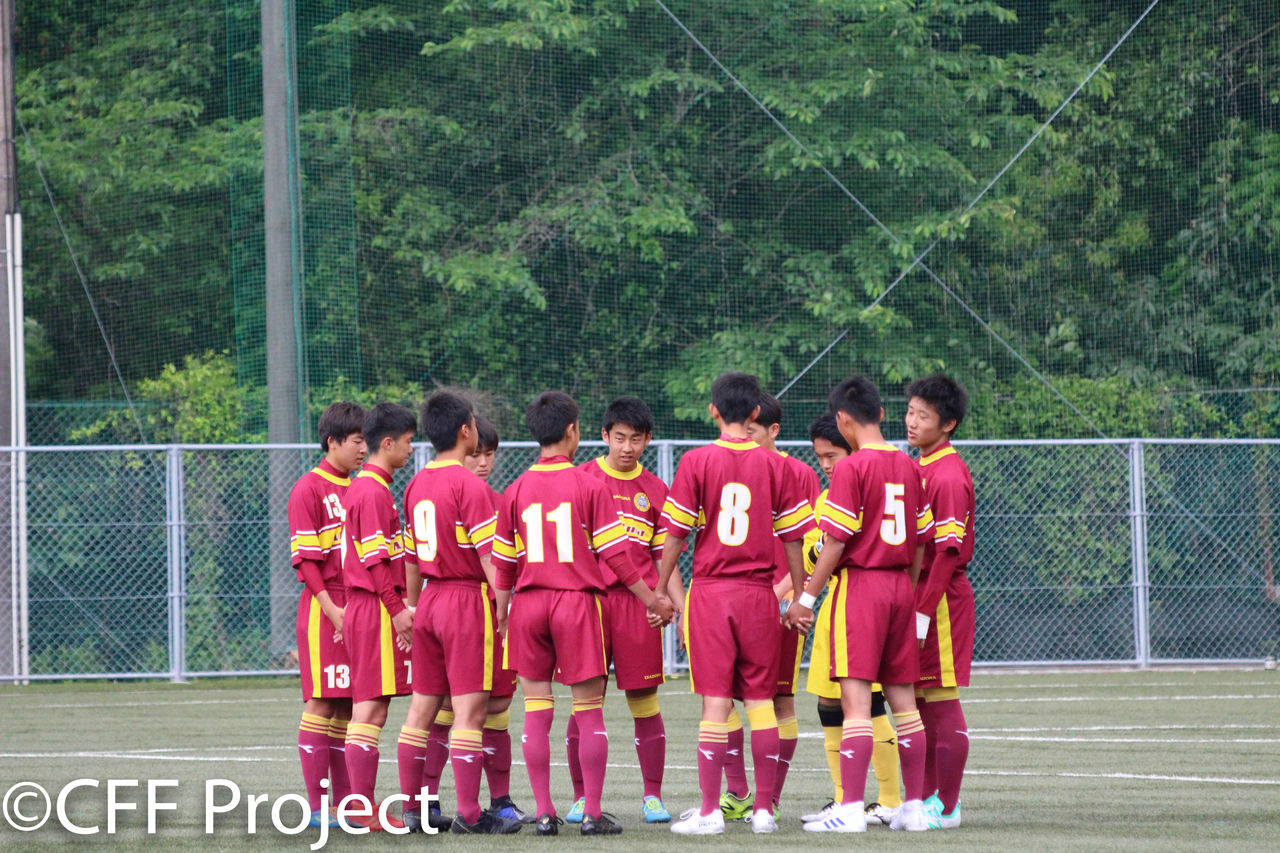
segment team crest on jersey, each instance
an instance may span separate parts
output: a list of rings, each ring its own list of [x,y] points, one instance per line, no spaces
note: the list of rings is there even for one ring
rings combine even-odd
[[[651,505],[649,500],[646,494],[642,492],[638,492],[633,499],[634,505],[641,511],[647,511]]]

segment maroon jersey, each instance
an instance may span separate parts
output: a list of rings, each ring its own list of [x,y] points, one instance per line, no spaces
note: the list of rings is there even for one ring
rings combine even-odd
[[[930,507],[925,497],[917,463],[890,444],[869,444],[837,463],[834,469],[819,527],[826,534],[846,544],[839,568],[893,569],[908,568],[913,561],[918,544],[933,525]]]
[[[787,466],[787,470],[800,484],[803,493],[812,507],[816,507],[817,501],[822,491],[820,482],[815,471],[800,460],[784,452],[780,452]],[[772,580],[775,585],[780,582],[789,575],[789,567],[786,555],[786,549],[782,540],[777,538],[775,544],[775,566]]]
[[[789,472],[784,457],[749,440],[723,436],[714,443],[683,454],[661,516],[669,537],[683,539],[696,528],[693,577],[733,577],[758,576],[771,581],[775,559],[776,536],[784,542],[801,538],[814,525],[812,508],[797,478]]]
[[[959,554],[958,567],[962,572],[972,559],[974,548],[972,530],[975,511],[975,495],[971,473],[953,446],[948,443],[932,454],[919,460],[925,492],[934,520],[933,536],[926,540],[924,566],[926,570],[930,567],[938,550],[955,550]]]
[[[507,488],[498,518],[492,555],[498,576],[497,588],[520,590],[534,588],[604,592],[608,585],[601,559],[608,558],[627,573],[618,579],[626,586],[635,583],[641,576],[626,557],[627,533],[608,490],[600,482],[586,475],[563,456],[541,458]]]
[[[660,558],[666,531],[661,522],[661,511],[667,495],[667,487],[662,480],[638,464],[631,472],[620,472],[608,465],[604,456],[578,467],[589,476],[603,483],[610,493],[623,522],[629,540],[627,550],[646,585],[652,589],[657,585],[658,574],[655,562]],[[609,585],[619,585],[617,578],[607,566],[601,566]]]
[[[349,589],[360,589],[377,594],[378,590],[369,571],[383,561],[389,561],[393,580],[398,590],[403,588],[405,575],[403,563],[404,549],[400,516],[390,490],[391,474],[374,465],[365,464],[347,491],[342,543],[344,584]]]
[[[489,495],[491,491],[483,481],[457,461],[432,461],[416,474],[407,487],[404,500],[406,510],[405,545],[410,561],[415,561],[422,576],[429,579],[462,579],[487,581],[480,561],[491,553],[496,517]]]
[[[290,540],[292,564],[296,570],[304,560],[318,564],[325,586],[342,587],[341,537],[344,513],[343,500],[350,483],[348,476],[340,472],[323,459],[319,464],[296,482],[289,496],[287,513],[291,534]],[[303,581],[302,572],[298,570],[298,580]]]

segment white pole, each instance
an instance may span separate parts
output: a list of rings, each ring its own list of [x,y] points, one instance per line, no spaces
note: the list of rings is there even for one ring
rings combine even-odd
[[[10,350],[9,354],[11,398],[10,417],[10,433],[15,448],[26,447],[24,312],[22,242],[22,220],[20,212],[5,215],[5,237],[10,250],[6,257],[8,279],[11,283],[9,308],[10,328],[9,332]],[[14,613],[13,624],[14,671],[16,675],[29,675],[30,662],[29,631],[26,453],[19,448],[14,454],[10,484],[10,505],[14,508],[11,541]]]

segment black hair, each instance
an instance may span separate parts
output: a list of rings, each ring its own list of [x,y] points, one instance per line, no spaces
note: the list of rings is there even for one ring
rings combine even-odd
[[[473,416],[473,408],[468,400],[456,394],[446,391],[436,391],[421,405],[421,421],[423,429],[436,452],[444,452],[454,449],[457,444],[457,433],[463,425],[470,423]]]
[[[377,451],[383,438],[390,437],[397,439],[406,432],[416,432],[417,419],[412,410],[400,404],[388,402],[381,402],[366,412],[362,430],[371,455]]]
[[[766,392],[762,392],[759,401],[760,410],[755,420],[760,425],[766,427],[781,423],[782,417],[782,411],[781,404],[775,396]]]
[[[727,372],[722,374],[713,382],[711,392],[711,401],[726,424],[740,423],[745,424],[759,404],[762,392],[757,376],[739,372]]]
[[[829,408],[832,413],[842,411],[851,416],[855,422],[861,425],[877,425],[881,422],[883,407],[881,396],[875,385],[866,377],[855,375],[840,382],[831,392],[828,399]]]
[[[957,431],[967,412],[968,396],[965,388],[953,379],[943,374],[936,374],[914,381],[908,386],[906,391],[908,398],[918,398],[924,401],[937,412],[941,426],[954,419],[955,426],[948,435],[953,435]]]
[[[563,439],[569,426],[579,420],[579,409],[575,401],[567,393],[560,391],[545,391],[536,396],[526,409],[526,425],[541,448],[558,443]]]
[[[477,432],[477,451],[496,451],[499,445],[499,436],[495,426],[483,416],[477,414],[474,419]]]
[[[652,412],[649,407],[644,401],[637,397],[623,396],[614,399],[607,407],[602,418],[602,427],[607,433],[616,425],[621,424],[630,427],[639,432],[652,435],[654,427],[654,420]]]
[[[328,453],[330,448],[328,442],[331,437],[341,444],[353,433],[362,433],[366,411],[359,405],[353,402],[343,401],[333,403],[326,408],[319,419],[318,428],[319,439],[322,451]]]
[[[841,448],[847,452],[852,453],[852,449],[838,428],[835,416],[830,411],[822,414],[809,425],[808,432],[811,441],[822,437],[834,446]]]

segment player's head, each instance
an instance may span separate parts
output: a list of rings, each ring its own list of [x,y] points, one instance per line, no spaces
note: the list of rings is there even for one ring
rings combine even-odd
[[[475,448],[463,461],[464,465],[483,480],[487,481],[492,473],[497,450],[499,443],[499,437],[496,429],[492,423],[478,413],[475,417],[475,424],[477,436],[477,443]]]
[[[355,402],[343,401],[334,403],[327,407],[319,419],[318,430],[321,448],[332,464],[342,470],[351,471],[358,468],[368,452],[363,433],[365,410]]]
[[[654,422],[652,411],[644,401],[636,397],[625,396],[614,399],[603,413],[601,435],[608,447],[606,461],[614,469],[625,472],[633,471],[652,437]]]
[[[469,401],[457,394],[447,391],[436,391],[421,406],[421,422],[425,433],[437,453],[460,449],[466,455],[474,451],[477,435],[474,422],[473,407]]]
[[[834,415],[841,432],[853,447],[857,445],[852,436],[855,427],[878,427],[883,419],[883,407],[881,397],[875,385],[866,377],[855,375],[840,382],[831,392],[828,399],[829,409]]]
[[[759,410],[755,418],[747,423],[747,431],[750,438],[755,442],[771,449],[775,449],[775,442],[779,434],[782,416],[782,408],[777,398],[766,392],[762,392],[759,399]]]
[[[758,378],[754,375],[738,372],[727,372],[720,375],[712,384],[710,409],[712,416],[726,424],[740,424],[744,425],[756,416],[762,393]]]
[[[821,468],[824,474],[829,480],[836,463],[851,454],[852,448],[840,432],[834,415],[827,411],[810,423],[808,432]]]
[[[526,424],[533,438],[543,448],[569,441],[572,450],[576,450],[579,436],[578,431],[579,409],[575,401],[568,394],[561,391],[546,391],[537,395],[526,409]]]
[[[936,374],[913,382],[907,388],[908,405],[905,421],[909,442],[912,446],[930,448],[954,436],[967,411],[968,397],[964,388],[952,378],[942,374]]]
[[[417,419],[412,410],[397,403],[381,402],[366,413],[363,426],[363,434],[369,449],[370,461],[376,461],[394,470],[406,465],[412,453],[412,440],[417,428]]]

